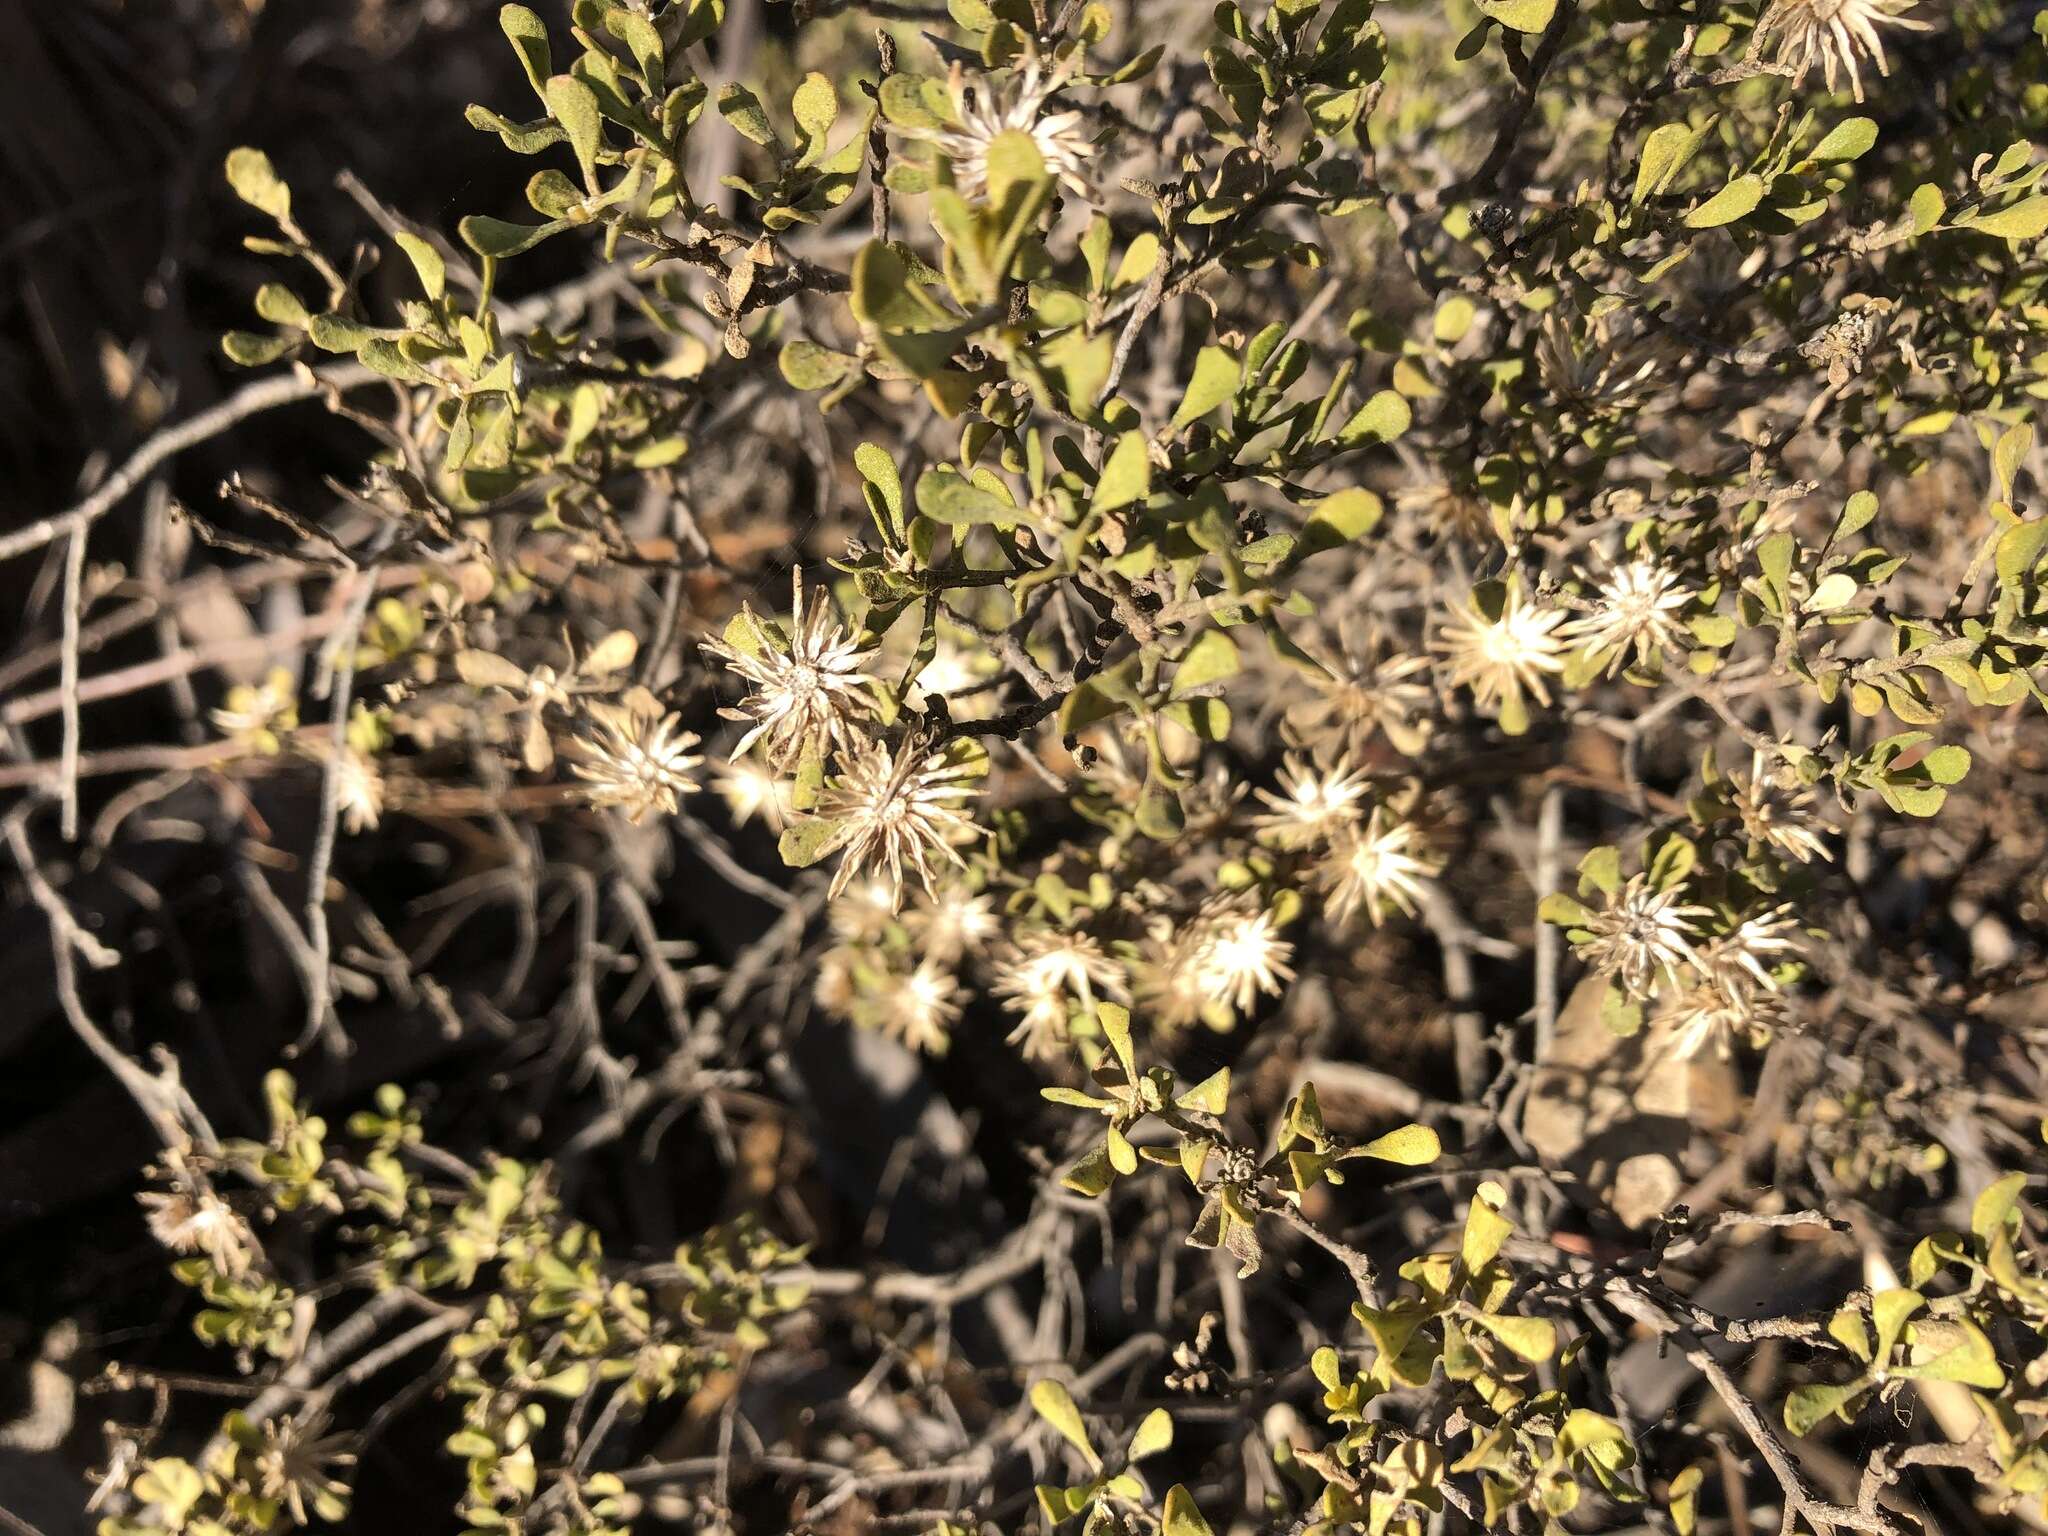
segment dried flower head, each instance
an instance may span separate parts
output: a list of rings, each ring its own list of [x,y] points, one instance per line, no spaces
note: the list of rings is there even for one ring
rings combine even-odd
[[[1659,1015],[1672,1027],[1672,1050],[1687,1059],[1710,1045],[1724,1056],[1737,1034],[1759,1042],[1784,1025],[1787,1014],[1778,967],[1798,957],[1804,945],[1788,907],[1779,907],[1745,920],[1729,933],[1710,940],[1698,948],[1696,979],[1676,991]]]
[[[1675,978],[1682,969],[1700,970],[1700,959],[1693,942],[1700,936],[1694,920],[1711,915],[1708,908],[1683,902],[1683,889],[1657,890],[1650,885],[1646,874],[1638,873],[1609,895],[1603,908],[1588,913],[1580,926],[1590,935],[1578,946],[1582,958],[1598,972],[1608,975],[1633,998],[1648,997],[1662,979]]]
[[[1933,23],[1904,16],[1915,0],[1774,0],[1755,28],[1751,46],[1761,49],[1775,42],[1775,62],[1789,70],[1792,83],[1799,86],[1816,63],[1820,64],[1828,90],[1835,90],[1839,74],[1846,72],[1856,102],[1864,100],[1858,53],[1876,63],[1880,76],[1888,76],[1889,68],[1879,27],[1891,26],[1918,31],[1930,30]]]
[[[1568,615],[1562,609],[1534,605],[1524,599],[1517,586],[1510,584],[1503,590],[1497,615],[1490,617],[1477,598],[1451,608],[1441,624],[1436,644],[1447,660],[1451,686],[1470,688],[1480,708],[1498,706],[1504,723],[1514,730],[1526,716],[1525,693],[1546,706],[1551,700],[1545,676],[1564,670],[1564,644],[1558,632]]]
[[[1831,858],[1824,839],[1838,830],[1818,813],[1819,794],[1814,786],[1801,783],[1788,763],[1773,764],[1764,749],[1754,750],[1749,777],[1732,779],[1727,789],[1729,803],[1753,843],[1773,849],[1801,863]]]
[[[1413,755],[1423,750],[1430,736],[1432,693],[1421,677],[1430,670],[1427,658],[1390,650],[1382,636],[1370,629],[1361,636],[1342,634],[1336,658],[1323,661],[1323,671],[1310,676],[1318,697],[1298,704],[1288,711],[1289,724],[1310,740],[1329,739],[1333,745],[1361,750],[1377,730],[1399,751]]]
[[[1363,827],[1339,837],[1318,870],[1330,897],[1329,916],[1340,925],[1361,909],[1370,923],[1378,926],[1390,905],[1413,917],[1423,896],[1425,882],[1437,872],[1415,825],[1392,815],[1383,807],[1375,807]]]
[[[1632,322],[1620,311],[1587,318],[1578,326],[1557,307],[1545,314],[1535,344],[1536,365],[1543,385],[1562,402],[1591,414],[1623,410],[1644,398],[1660,368],[1661,358],[1637,338]]]
[[[1650,557],[1642,556],[1615,566],[1597,587],[1590,611],[1562,626],[1558,633],[1580,643],[1593,655],[1607,657],[1605,671],[1610,678],[1631,661],[1639,668],[1682,646],[1686,631],[1678,615],[1697,595],[1670,570]]]
[[[572,772],[585,782],[581,794],[592,805],[619,808],[636,824],[652,811],[675,815],[682,796],[700,788],[692,774],[703,759],[688,750],[698,744],[698,736],[681,728],[678,716],[663,712],[651,695],[637,689],[618,704],[595,702],[585,705],[585,730],[568,744]]]
[[[851,747],[859,738],[854,726],[873,715],[872,680],[863,669],[873,650],[861,650],[850,633],[834,619],[830,598],[820,591],[813,603],[804,592],[800,570],[792,570],[792,611],[785,639],[776,637],[746,606],[722,640],[706,642],[701,648],[739,674],[754,690],[736,707],[719,711],[724,718],[751,723],[730,754],[737,759],[758,741],[772,767],[788,770],[809,750],[821,752]]]
[[[1084,200],[1094,196],[1082,166],[1095,150],[1084,129],[1085,115],[1078,111],[1046,112],[1047,101],[1066,84],[1063,73],[1047,79],[1038,60],[1029,58],[1007,75],[969,74],[957,63],[953,66],[947,87],[955,122],[941,129],[915,133],[930,140],[951,164],[955,189],[970,203],[989,197],[991,153],[1004,134],[1027,136],[1049,173]]]
[[[1286,754],[1278,775],[1279,792],[1256,790],[1256,797],[1272,809],[1253,818],[1253,826],[1283,847],[1297,848],[1324,842],[1357,822],[1370,800],[1370,785],[1367,776],[1343,753],[1326,765],[1319,765],[1297,754]]]
[[[356,1459],[346,1448],[354,1442],[350,1435],[326,1435],[327,1415],[314,1411],[267,1421],[259,1427],[252,1455],[257,1490],[263,1498],[283,1504],[299,1527],[309,1525],[313,1516],[330,1523],[343,1519],[347,1512],[348,1487],[330,1475],[330,1468],[352,1465]]]
[[[830,892],[836,897],[859,873],[883,874],[890,884],[892,911],[901,907],[904,870],[913,871],[928,892],[935,882],[934,859],[957,866],[963,862],[954,845],[975,836],[974,822],[959,809],[977,793],[971,768],[930,751],[915,739],[906,739],[893,752],[881,742],[868,742],[843,756],[840,774],[828,784],[819,801],[819,820],[834,826],[818,849],[819,856],[845,850]]]
[[[1456,486],[1446,481],[1435,481],[1423,485],[1406,487],[1396,492],[1394,500],[1397,511],[1415,520],[1436,536],[1471,543],[1486,543],[1497,537],[1492,511],[1486,502],[1472,490]]]
[[[181,1183],[166,1191],[149,1192],[136,1197],[145,1210],[146,1225],[152,1237],[168,1250],[185,1255],[204,1254],[226,1275],[239,1275],[248,1268],[255,1240],[243,1219],[210,1190],[191,1189]]]

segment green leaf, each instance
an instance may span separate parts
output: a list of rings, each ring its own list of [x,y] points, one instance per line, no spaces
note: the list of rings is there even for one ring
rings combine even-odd
[[[1034,1411],[1081,1452],[1091,1468],[1100,1468],[1101,1462],[1089,1439],[1083,1419],[1069,1392],[1063,1385],[1049,1378],[1042,1378],[1030,1388],[1029,1399]]]
[[[546,25],[535,12],[524,5],[506,4],[499,13],[501,28],[519,55],[523,67],[534,90],[545,100],[547,80],[552,73],[551,54]]]
[[[429,242],[406,231],[396,231],[392,237],[412,264],[427,297],[432,300],[439,301],[446,293],[446,263],[440,252]]]
[[[820,144],[830,132],[838,116],[839,102],[836,90],[828,76],[813,70],[799,84],[792,98],[792,112],[797,124],[807,138]]]
[[[1956,221],[1959,226],[2001,238],[2012,239],[2033,239],[2048,231],[2048,194],[2036,194],[1991,214],[1975,214]]]
[[[1110,1163],[1107,1146],[1103,1144],[1098,1146],[1073,1166],[1062,1178],[1062,1186],[1086,1198],[1097,1198],[1113,1185],[1116,1175]]]
[[[277,360],[292,349],[294,342],[292,338],[245,331],[231,331],[222,335],[220,344],[223,354],[238,366],[247,367],[261,366]]]
[[[1142,433],[1128,432],[1119,437],[1105,464],[1091,500],[1091,510],[1098,514],[1110,512],[1145,499],[1150,494],[1151,468],[1147,442]]]
[[[1933,183],[1924,183],[1916,189],[1909,200],[1908,207],[1912,222],[1912,233],[1916,236],[1928,233],[1940,224],[1946,210],[1946,201],[1942,190]]]
[[[225,162],[225,173],[230,186],[240,199],[282,223],[290,217],[290,190],[276,174],[269,157],[260,149],[244,146],[230,151]]]
[[[736,82],[728,82],[721,86],[717,100],[717,109],[738,133],[758,145],[771,146],[775,143],[775,133],[757,97],[744,86]]]
[[[1853,576],[1841,571],[1829,573],[1818,584],[1804,607],[1810,612],[1828,612],[1845,606],[1855,598],[1859,586]]]
[[[1179,1107],[1220,1116],[1227,1106],[1230,1080],[1230,1068],[1220,1069],[1192,1088],[1178,1096],[1175,1102]]]
[[[1916,1290],[1893,1288],[1875,1292],[1871,1297],[1872,1320],[1876,1337],[1871,1361],[1881,1368],[1888,1362],[1908,1320],[1925,1306],[1925,1297]]]
[[[1173,1441],[1173,1423],[1170,1413],[1164,1408],[1155,1408],[1140,1424],[1129,1443],[1126,1453],[1126,1461],[1135,1462],[1169,1448]]]
[[[1477,1313],[1470,1318],[1471,1322],[1494,1336],[1507,1348],[1522,1359],[1535,1363],[1547,1362],[1555,1353],[1557,1342],[1555,1324],[1546,1319],[1484,1313]]]
[[[920,476],[916,489],[916,500],[919,512],[935,521],[958,527],[986,524],[1014,526],[1019,510],[1006,499],[967,479],[948,467],[939,467]]]
[[[1557,0],[1479,0],[1479,8],[1486,15],[1508,29],[1528,34],[1541,33],[1548,27],[1556,11]]]
[[[1213,1536],[1213,1531],[1196,1506],[1184,1485],[1176,1484],[1170,1487],[1165,1497],[1160,1536]]]
[[[1959,745],[1947,744],[1930,749],[1922,759],[1919,765],[1935,783],[1946,786],[1957,784],[1967,775],[1972,761],[1970,751]]]
[[[812,817],[796,823],[783,831],[779,840],[779,852],[785,864],[792,868],[809,867],[836,849],[844,825],[839,821],[821,817]]]
[[[894,524],[900,528],[904,521],[904,507],[900,474],[894,461],[887,452],[875,444],[863,441],[854,449],[853,460],[857,471],[881,496]]]
[[[1720,227],[1745,217],[1759,205],[1765,192],[1765,183],[1762,177],[1753,173],[1739,176],[1711,198],[1688,214],[1684,221],[1687,227],[1699,229]]]
[[[1845,1408],[1864,1393],[1868,1384],[1860,1380],[1845,1386],[1814,1384],[1795,1389],[1787,1398],[1783,1412],[1786,1429],[1796,1437],[1803,1437],[1830,1415],[1839,1415],[1846,1423],[1850,1418]]]
[[[1638,204],[1667,191],[1685,165],[1696,152],[1717,119],[1711,116],[1701,127],[1693,128],[1681,123],[1666,124],[1656,129],[1646,138],[1639,164],[1632,200]]]
[[[563,126],[582,173],[585,190],[596,192],[596,157],[602,141],[602,116],[595,91],[581,79],[571,75],[555,75],[546,81],[545,98],[551,115]]]
[[[1386,1133],[1347,1155],[1372,1158],[1405,1166],[1421,1166],[1435,1161],[1442,1153],[1440,1137],[1433,1129],[1419,1124],[1409,1124]]]
[[[1850,497],[1830,536],[1830,543],[1847,538],[1860,531],[1874,519],[1879,509],[1878,499],[1870,491],[1859,491]]]
[[[1539,920],[1564,927],[1583,926],[1592,915],[1588,908],[1565,892],[1554,892],[1544,897],[1540,903],[1537,912]]]
[[[860,373],[860,364],[858,358],[800,339],[784,345],[778,360],[783,377],[796,389],[814,391],[829,389]]]
[[[1468,1217],[1461,1249],[1461,1258],[1468,1274],[1476,1274],[1492,1262],[1512,1232],[1512,1226],[1500,1213],[1506,1199],[1506,1190],[1498,1183],[1487,1181],[1478,1186],[1468,1209]]]
[[[1973,1204],[1971,1222],[1971,1233],[1987,1242],[2017,1220],[2018,1198],[2028,1179],[2024,1172],[2012,1172],[1983,1189]]]
[[[1304,526],[1296,549],[1302,557],[1340,547],[1371,532],[1381,520],[1383,508],[1380,498],[1368,489],[1355,486],[1339,491],[1320,502]]]
[[[658,29],[647,17],[623,7],[608,8],[604,17],[604,28],[626,45],[641,73],[643,81],[650,93],[659,96],[666,86],[665,52]]]
[[[459,221],[458,232],[463,242],[480,255],[491,257],[506,257],[528,250],[569,226],[565,222],[557,220],[534,226],[521,225],[481,215],[470,215]]]
[[[1236,645],[1229,635],[1221,629],[1209,629],[1197,638],[1182,657],[1173,679],[1172,692],[1175,697],[1182,698],[1201,688],[1236,675],[1241,665]]]
[[[1827,162],[1853,161],[1869,151],[1877,143],[1878,125],[1869,117],[1855,116],[1838,123],[1808,155],[1812,160]]]
[[[2022,586],[2041,555],[2044,545],[2048,543],[2048,518],[2013,525],[2000,536],[1995,552],[1995,566],[2000,584],[2010,589]]]
[[[1412,410],[1405,398],[1393,390],[1382,390],[1370,398],[1346,423],[1338,435],[1343,441],[1350,443],[1372,438],[1382,442],[1391,441],[1406,431],[1412,421]]]
[[[984,154],[989,202],[995,209],[1011,207],[1013,192],[1019,188],[1033,188],[1050,180],[1043,156],[1032,133],[1014,128],[999,132],[988,146]]]
[[[1781,530],[1764,540],[1756,551],[1760,568],[1767,581],[1781,593],[1786,589],[1796,547],[1796,541],[1791,531]]]
[[[2010,428],[1999,437],[1993,449],[1993,465],[2005,502],[2013,502],[2017,476],[2033,448],[2034,434],[2031,424],[2021,423]]]
[[[1189,385],[1170,423],[1175,431],[1181,430],[1220,406],[1236,392],[1241,376],[1241,364],[1236,355],[1223,347],[1211,345],[1202,347],[1197,355]],[[1131,256],[1127,251],[1125,266],[1130,264]]]
[[[1132,1044],[1129,1010],[1117,1004],[1105,1002],[1097,1004],[1096,1013],[1099,1026],[1127,1078],[1135,1080],[1137,1072]]]

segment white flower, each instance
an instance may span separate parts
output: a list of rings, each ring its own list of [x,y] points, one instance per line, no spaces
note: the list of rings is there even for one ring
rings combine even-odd
[[[1660,979],[1677,975],[1681,968],[1702,969],[1694,943],[1699,935],[1693,919],[1711,915],[1708,908],[1682,903],[1682,889],[1660,891],[1649,886],[1647,874],[1638,873],[1608,897],[1603,909],[1589,912],[1579,926],[1591,935],[1578,946],[1582,958],[1597,971],[1610,976],[1632,997],[1647,997]]]
[[[1476,600],[1452,607],[1441,626],[1436,644],[1449,663],[1451,686],[1470,687],[1476,703],[1483,708],[1499,704],[1503,716],[1522,714],[1524,693],[1547,705],[1551,701],[1545,676],[1563,671],[1564,646],[1557,632],[1568,616],[1562,609],[1535,606],[1525,601],[1514,585],[1505,589],[1498,617],[1489,619]]]
[[[1377,926],[1389,904],[1413,917],[1427,880],[1436,873],[1436,866],[1429,858],[1414,824],[1390,817],[1381,807],[1375,807],[1362,830],[1340,837],[1321,867],[1321,877],[1330,894],[1329,916],[1340,925],[1362,908],[1369,922]]]
[[[1813,786],[1803,784],[1785,767],[1774,768],[1761,748],[1754,751],[1749,779],[1734,779],[1729,788],[1730,803],[1750,839],[1803,863],[1831,857],[1824,839],[1838,829],[1817,815],[1818,794]]]
[[[1280,938],[1271,914],[1263,911],[1253,914],[1231,914],[1211,921],[1196,962],[1197,981],[1201,988],[1242,1015],[1249,1012],[1259,994],[1277,995],[1296,974],[1289,965],[1294,945]]]
[[[1732,994],[1749,985],[1775,991],[1780,984],[1772,969],[1805,948],[1789,904],[1748,917],[1729,933],[1713,939],[1699,951],[1698,968],[1707,979]]]
[[[337,793],[337,804],[345,831],[352,835],[376,828],[385,802],[382,775],[375,762],[355,747],[345,747],[334,765]]]
[[[848,882],[844,891],[830,902],[827,911],[828,924],[836,937],[847,943],[872,944],[883,939],[895,921],[898,899],[888,880],[878,874]]]
[[[1001,926],[993,899],[987,894],[969,894],[957,881],[934,891],[920,893],[903,919],[924,955],[949,966],[968,954],[982,954],[1000,932]]]
[[[780,832],[791,820],[793,791],[789,783],[757,758],[748,756],[713,763],[714,787],[727,805],[736,823],[742,824],[758,818],[770,832]]]
[[[843,1018],[851,1017],[860,994],[855,972],[860,964],[858,951],[843,945],[835,945],[825,951],[820,960],[812,995],[819,1006],[834,1015]]]
[[[700,739],[693,733],[681,729],[678,716],[661,712],[651,695],[642,692],[620,704],[591,703],[585,707],[589,733],[575,737],[568,746],[573,774],[585,781],[581,793],[590,804],[619,808],[636,824],[652,811],[676,814],[681,796],[699,789],[691,773],[703,760],[689,751]]]
[[[1355,767],[1348,755],[1340,756],[1327,766],[1318,766],[1295,754],[1285,755],[1278,777],[1280,793],[1257,789],[1256,797],[1273,809],[1253,819],[1254,828],[1269,834],[1284,847],[1301,847],[1325,840],[1358,821],[1371,790],[1366,774]]]
[[[927,891],[935,884],[934,858],[958,866],[964,862],[953,845],[975,836],[974,822],[958,808],[977,793],[969,770],[907,738],[893,753],[883,743],[866,743],[844,756],[840,775],[828,784],[819,801],[819,818],[837,825],[818,850],[820,855],[845,850],[830,893],[836,897],[856,875],[866,872],[886,875],[892,896],[892,910],[900,908],[905,868],[913,871]]]
[[[1151,920],[1133,972],[1138,996],[1155,1031],[1177,1032],[1203,1019],[1218,1001],[1207,988],[1199,959],[1209,937],[1202,922],[1188,923],[1163,914]]]
[[[1885,25],[1920,31],[1931,30],[1932,23],[1900,14],[1912,8],[1913,0],[1774,0],[1756,27],[1751,46],[1760,49],[1775,40],[1776,63],[1789,68],[1792,85],[1801,84],[1816,62],[1821,65],[1828,90],[1835,90],[1839,73],[1846,71],[1856,102],[1865,100],[1857,59],[1860,52],[1876,63],[1881,77],[1890,73],[1879,28]]]
[[[1022,1021],[1009,1037],[1032,1060],[1053,1056],[1068,1040],[1068,1017],[1075,1007],[1092,1014],[1099,997],[1121,1002],[1130,1000],[1121,968],[1088,934],[1049,930],[1027,935],[1013,946],[996,972],[993,990]]]
[[[1075,110],[1046,114],[1046,101],[1066,83],[1063,77],[1044,80],[1039,62],[1033,58],[1001,80],[986,74],[968,76],[956,62],[947,85],[955,122],[945,129],[924,133],[951,164],[955,189],[968,202],[983,201],[990,193],[990,152],[1002,135],[1014,133],[1028,136],[1047,172],[1067,185],[1079,197],[1090,198],[1094,194],[1081,165],[1095,150],[1083,129],[1084,114]]]
[[[1607,656],[1606,674],[1611,677],[1629,662],[1632,651],[1636,667],[1648,667],[1653,659],[1680,647],[1686,632],[1677,614],[1692,602],[1697,593],[1681,584],[1675,574],[1654,560],[1640,557],[1614,567],[1598,587],[1591,611],[1563,625],[1559,633],[1583,644],[1590,653]]]
[[[916,1052],[943,1055],[949,1043],[949,1033],[961,1013],[960,991],[955,976],[935,960],[927,957],[908,973],[891,973],[889,982],[876,999],[875,1017],[880,1029]]]
[[[862,668],[873,652],[860,650],[849,633],[834,621],[829,598],[821,592],[814,605],[806,598],[799,570],[792,570],[792,614],[785,643],[771,634],[746,606],[731,633],[746,630],[753,642],[752,647],[720,641],[705,642],[702,649],[741,675],[755,690],[736,707],[719,711],[724,718],[752,722],[731,753],[737,759],[759,740],[772,767],[789,769],[810,749],[849,748],[858,738],[852,726],[873,715],[872,681]]]

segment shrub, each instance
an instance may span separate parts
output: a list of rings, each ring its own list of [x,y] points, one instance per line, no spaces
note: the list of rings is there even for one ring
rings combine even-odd
[[[147,1222],[252,1400],[115,1432],[102,1532],[271,1533],[341,1519],[390,1415],[431,1423],[402,1374],[444,1402],[445,1487],[423,1520],[481,1530],[1271,1531],[1909,1530],[1915,1479],[1995,1525],[2048,1491],[2039,1385],[2048,1288],[2022,1191],[2041,1161],[2038,1040],[1986,1001],[2040,958],[2039,687],[2048,526],[2027,507],[2048,338],[2045,18],[1978,0],[1779,0],[1731,7],[1583,0],[1221,2],[1197,29],[1187,7],[1022,0],[793,8],[780,38],[738,58],[724,0],[579,0],[499,16],[532,97],[471,105],[468,121],[534,166],[525,201],[431,229],[391,214],[353,256],[322,246],[262,148],[226,157],[254,251],[276,268],[223,350],[360,428],[365,465],[317,510],[234,485],[236,532],[191,513],[208,542],[287,561],[340,618],[310,683],[288,668],[226,695],[207,760],[223,783],[313,777],[303,913],[280,912],[304,986],[307,1065],[267,1077],[268,1127],[237,1141],[72,1007],[161,1133]],[[509,1153],[447,1081],[336,1089],[364,999],[381,996],[566,1082]],[[608,1242],[591,1168],[630,1182],[668,1157],[710,1176],[699,1237]],[[378,860],[454,825],[434,926],[386,937]],[[497,995],[438,979],[434,953],[471,927],[513,944]],[[60,962],[116,960],[33,872]],[[69,540],[73,571],[106,501],[5,545]],[[76,691],[53,794],[78,814]],[[906,1186],[925,1235],[884,1242]]]

